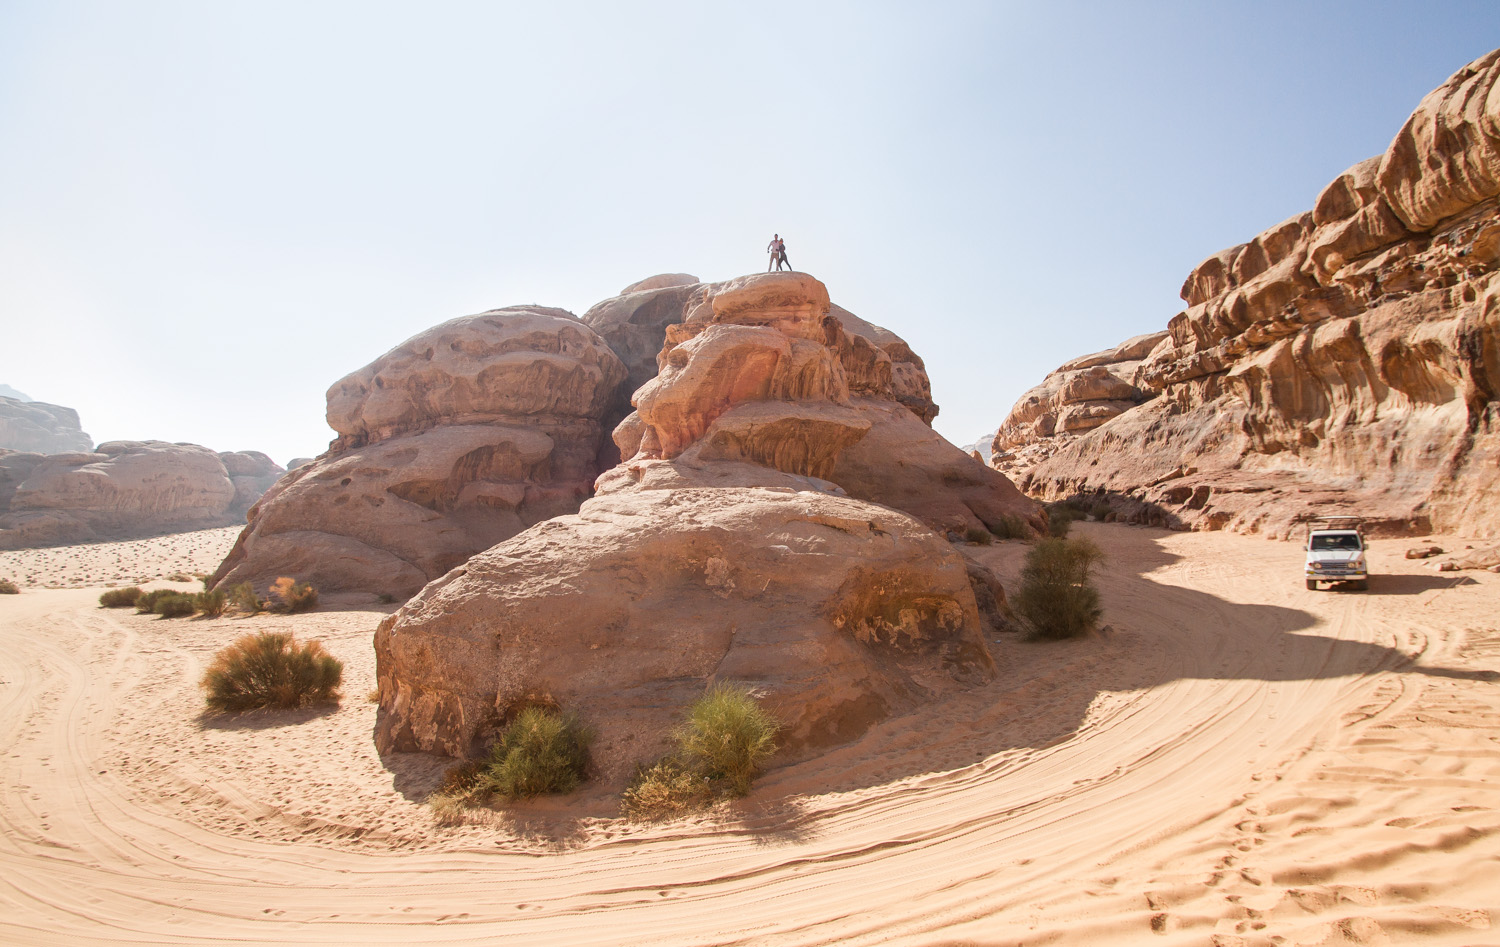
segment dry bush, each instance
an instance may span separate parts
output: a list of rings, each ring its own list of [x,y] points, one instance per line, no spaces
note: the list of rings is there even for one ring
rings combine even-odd
[[[667,757],[649,766],[640,768],[622,795],[622,810],[628,818],[640,821],[658,821],[683,815],[710,804],[714,798],[714,789],[705,777],[693,771],[675,758]]]
[[[308,611],[316,607],[318,603],[318,591],[310,584],[298,582],[289,577],[279,577],[271,586],[269,592],[278,600],[274,610],[292,613]]]
[[[1024,540],[1030,538],[1032,532],[1025,520],[1018,516],[1010,515],[1002,515],[996,523],[992,525],[990,531],[994,536],[1004,540]]]
[[[1066,538],[1074,521],[1084,518],[1084,514],[1073,506],[1062,503],[1058,503],[1047,506],[1048,518],[1048,536],[1055,539],[1062,539]]]
[[[1089,511],[1094,520],[1100,522],[1104,522],[1109,514],[1113,512],[1113,506],[1106,500],[1101,499],[1092,504]]]
[[[970,527],[965,532],[964,537],[967,542],[983,545],[990,545],[994,538],[989,530],[977,527]]]
[[[534,706],[523,709],[502,733],[484,773],[484,783],[490,791],[511,798],[529,797],[540,794],[569,792],[582,781],[588,764],[588,748],[593,735],[574,715]]]
[[[337,701],[344,665],[325,651],[317,640],[298,646],[293,635],[286,632],[262,632],[245,636],[218,652],[200,682],[206,693],[206,703],[210,713],[229,713],[261,708],[290,709],[313,703]]]
[[[1082,635],[1093,629],[1102,614],[1098,592],[1090,581],[1094,569],[1104,558],[1101,550],[1087,538],[1071,539],[1046,539],[1037,544],[1027,555],[1021,573],[1021,584],[1012,601],[1013,608],[1030,626],[1037,637],[1060,639]]]
[[[182,572],[175,572],[165,577],[165,581],[176,582],[190,582],[194,581],[194,577]]]
[[[99,601],[101,607],[107,608],[134,607],[143,593],[139,587],[131,586],[129,587],[108,590],[101,594]]]
[[[734,796],[742,796],[748,793],[751,781],[776,750],[775,736],[780,726],[773,717],[762,709],[746,686],[720,682],[712,686],[690,708],[687,721],[674,735],[684,763],[715,786]]]
[[[176,593],[170,593],[153,600],[152,611],[164,618],[173,618],[191,616],[196,611],[195,596]]]
[[[223,615],[229,604],[227,594],[221,590],[206,590],[194,596],[194,603],[198,610],[209,617],[217,617]]]
[[[6,579],[0,579],[0,594],[19,594],[20,590],[13,581]]]

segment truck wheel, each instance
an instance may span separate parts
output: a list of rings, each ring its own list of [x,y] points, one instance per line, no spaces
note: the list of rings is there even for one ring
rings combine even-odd
[[[1307,590],[1316,591],[1318,590],[1318,585],[1316,580],[1307,579],[1306,582],[1306,586]]]

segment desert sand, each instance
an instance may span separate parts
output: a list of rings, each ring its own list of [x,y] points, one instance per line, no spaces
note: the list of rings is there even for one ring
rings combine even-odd
[[[1108,628],[1087,640],[1042,644],[1007,635],[992,643],[998,680],[878,726],[859,741],[807,762],[772,769],[748,799],[689,820],[643,826],[618,820],[613,798],[598,790],[441,825],[423,803],[444,763],[421,755],[375,753],[372,631],[391,606],[336,599],[311,615],[165,620],[95,607],[103,585],[209,569],[234,539],[229,530],[121,544],[0,553],[0,572],[24,588],[0,602],[0,941],[9,944],[345,943],[688,944],[1495,944],[1500,942],[1500,574],[1439,574],[1401,557],[1409,541],[1376,540],[1370,593],[1306,592],[1297,545],[1222,533],[1178,533],[1119,525],[1079,524],[1110,556],[1099,578]],[[347,665],[343,702],[336,708],[203,719],[197,680],[214,651],[243,633],[272,628],[319,639]],[[967,547],[1013,586],[1025,544]]]

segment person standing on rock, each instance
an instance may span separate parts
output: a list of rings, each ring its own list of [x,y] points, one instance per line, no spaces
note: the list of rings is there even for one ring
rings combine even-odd
[[[787,259],[784,241],[777,234],[773,234],[773,239],[768,246],[771,257],[767,272],[770,272],[773,264],[779,272],[784,263],[790,271],[790,265]]]

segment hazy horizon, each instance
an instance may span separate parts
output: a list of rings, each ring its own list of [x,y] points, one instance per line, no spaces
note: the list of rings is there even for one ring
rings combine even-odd
[[[1383,150],[1423,95],[1498,42],[1500,7],[1485,3],[1159,4],[1145,12],[1084,4],[943,4],[921,11],[886,3],[827,3],[739,12],[683,4],[514,6],[344,4],[22,3],[0,7],[0,307],[5,328],[0,383],[77,410],[94,440],[156,439],[267,453],[279,463],[325,450],[324,393],[331,384],[422,330],[457,316],[522,302],[558,306],[576,313],[653,273],[688,272],[710,282],[762,270],[771,232],[785,236],[792,264],[826,282],[836,303],[903,336],[926,361],[941,412],[934,427],[961,446],[996,428],[1018,396],[1063,361],[1166,326],[1185,275],[1201,260],[1311,207],[1320,189],[1346,168]]]

